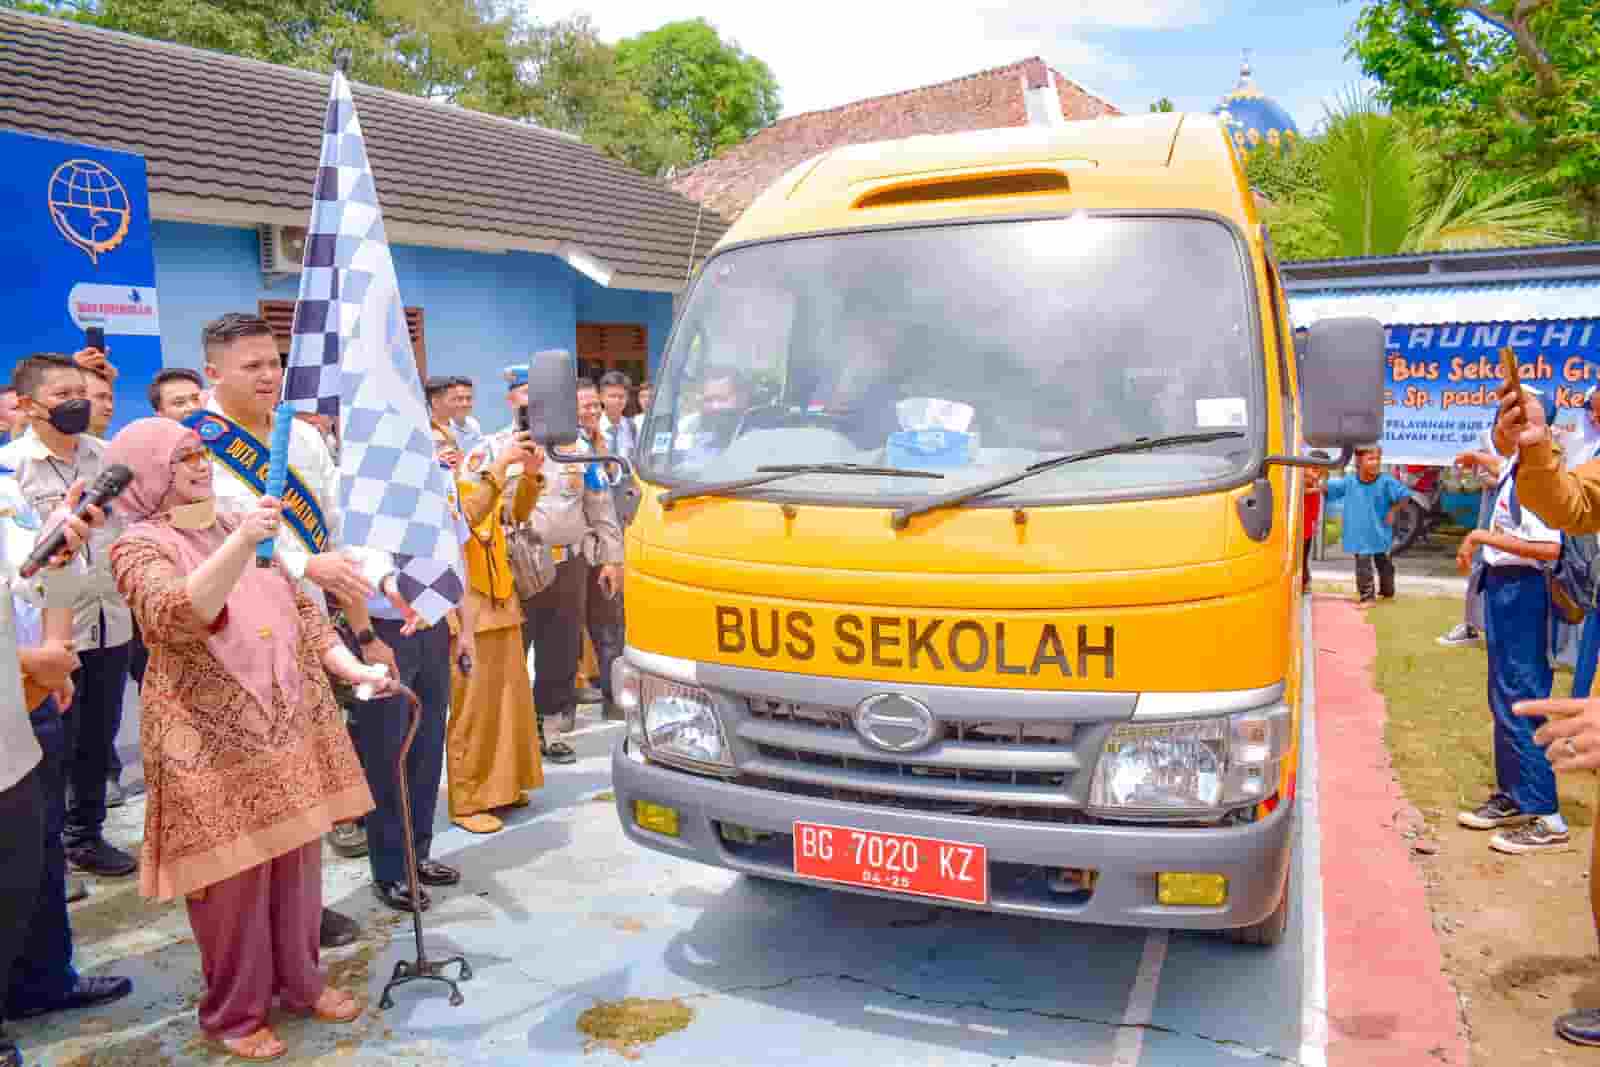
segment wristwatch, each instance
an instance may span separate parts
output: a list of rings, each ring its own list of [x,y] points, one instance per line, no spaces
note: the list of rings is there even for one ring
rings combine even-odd
[[[370,628],[359,631],[355,635],[355,639],[359,646],[364,647],[368,646],[377,641],[377,635]]]

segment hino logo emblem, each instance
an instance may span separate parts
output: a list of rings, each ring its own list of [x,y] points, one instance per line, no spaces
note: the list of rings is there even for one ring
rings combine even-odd
[[[939,731],[939,725],[930,710],[918,700],[899,694],[880,694],[862,701],[855,710],[853,720],[858,734],[871,745],[887,751],[899,753],[912,752],[925,748],[935,740]]]

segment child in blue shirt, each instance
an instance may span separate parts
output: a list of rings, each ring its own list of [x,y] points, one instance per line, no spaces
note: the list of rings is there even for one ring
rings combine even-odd
[[[1325,491],[1329,504],[1343,500],[1342,542],[1344,549],[1355,557],[1355,570],[1359,605],[1365,607],[1375,603],[1373,575],[1377,571],[1377,595],[1391,599],[1395,594],[1394,566],[1389,553],[1393,543],[1393,524],[1399,509],[1410,496],[1410,489],[1392,475],[1381,473],[1382,451],[1376,444],[1355,450],[1356,474],[1328,481]]]

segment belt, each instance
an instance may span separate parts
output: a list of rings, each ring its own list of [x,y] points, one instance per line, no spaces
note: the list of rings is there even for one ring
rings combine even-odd
[[[1506,575],[1514,573],[1545,573],[1545,569],[1535,564],[1484,564],[1485,572]]]

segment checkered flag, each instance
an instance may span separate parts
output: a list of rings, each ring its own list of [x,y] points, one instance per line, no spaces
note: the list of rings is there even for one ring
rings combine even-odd
[[[463,598],[463,568],[450,505],[448,475],[436,461],[431,430],[365,144],[347,80],[336,71],[331,86],[283,397],[300,411],[340,417],[342,543],[386,551],[396,556],[401,595],[429,625],[437,622]]]

